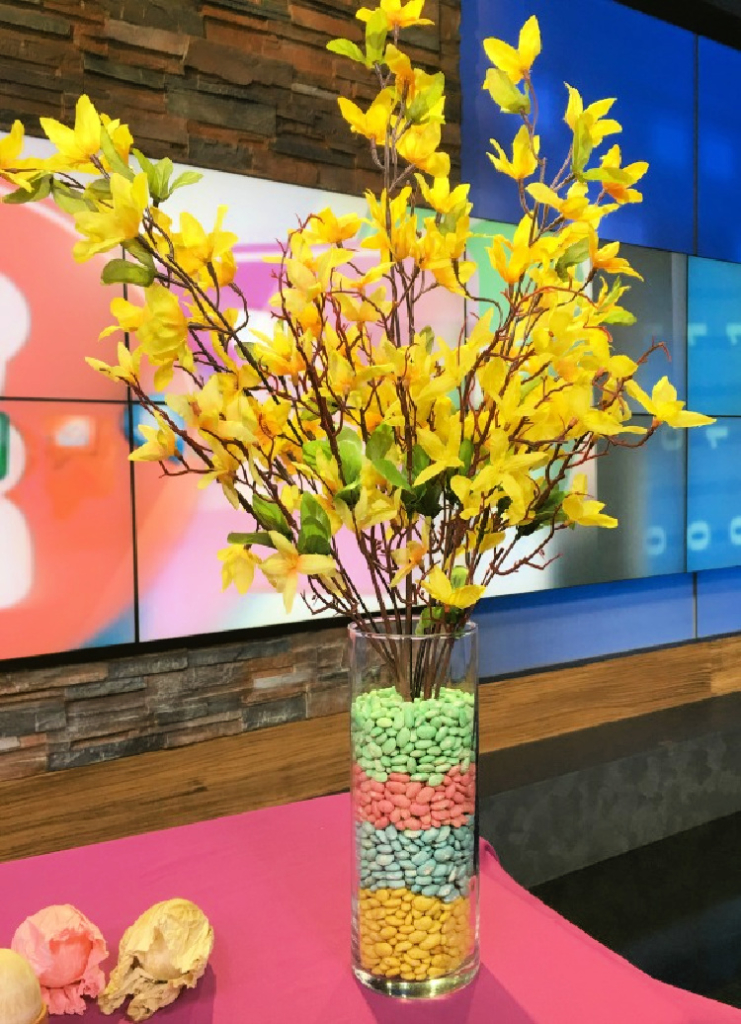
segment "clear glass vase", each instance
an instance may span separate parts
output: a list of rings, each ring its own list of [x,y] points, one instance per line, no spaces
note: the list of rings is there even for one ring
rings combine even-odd
[[[350,628],[352,704],[351,708],[352,794],[354,845],[353,868],[353,971],[362,984],[400,998],[428,998],[454,991],[472,980],[478,968],[478,824],[476,778],[478,742],[478,666],[476,625],[470,623],[453,635],[397,635]]]

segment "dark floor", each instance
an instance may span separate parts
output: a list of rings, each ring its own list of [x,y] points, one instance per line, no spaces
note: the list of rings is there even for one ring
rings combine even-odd
[[[741,813],[711,822],[534,887],[532,892],[563,916],[655,978],[741,1008]]]

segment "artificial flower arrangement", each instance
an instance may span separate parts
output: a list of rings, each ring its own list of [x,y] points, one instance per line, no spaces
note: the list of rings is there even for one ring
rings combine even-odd
[[[679,429],[712,421],[686,409],[665,376],[648,396],[634,379],[641,362],[613,351],[610,325],[633,322],[621,302],[634,271],[615,243],[599,246],[602,217],[642,197],[635,187],[648,168],[642,161],[624,165],[619,145],[602,146],[621,126],[609,117],[613,99],[588,103],[569,85],[565,117],[572,141],[557,174],[549,180],[537,130],[537,99],[530,72],[542,45],[537,20],[526,21],[516,47],[494,38],[484,43],[491,65],[484,84],[499,110],[522,121],[509,153],[492,139],[491,163],[518,191],[523,214],[511,241],[496,233],[487,252],[505,287],[498,298],[471,295],[476,266],[466,255],[472,232],[467,185],[450,185],[450,158],[440,149],[445,100],[444,77],[415,67],[400,45],[400,30],[425,24],[422,0],[383,0],[356,13],[365,26],[365,45],[335,39],[328,49],[366,67],[379,89],[367,110],[342,97],[340,109],[351,130],[367,139],[380,177],[380,191],[366,194],[369,216],[336,216],[330,207],[309,217],[285,238],[275,269],[272,330],[252,331],[246,302],[235,281],[234,243],[222,207],[210,232],[186,212],[176,225],[165,209],[173,191],[201,177],[190,170],[176,177],[170,159],[152,163],[134,147],[129,129],[79,98],[74,129],[45,118],[40,124],[58,152],[44,162],[21,158],[23,127],[18,121],[0,147],[0,174],[18,187],[4,201],[25,202],[50,197],[76,220],[76,261],[111,252],[102,281],[139,286],[144,301],[115,297],[110,306],[116,322],[103,333],[123,332],[116,366],[89,357],[92,368],[128,386],[153,419],[132,459],[159,462],[165,475],[194,473],[202,486],[217,483],[232,506],[245,512],[245,532],[230,534],[221,552],[223,583],[248,592],[257,571],[281,594],[289,611],[302,581],[310,610],[340,613],[353,623],[353,796],[356,853],[352,968],[363,983],[399,996],[433,995],[464,985],[477,971],[477,891],[475,639],[470,613],[495,577],[546,564],[544,552],[557,531],[578,526],[613,528],[617,523],[587,491],[586,464],[617,446],[640,446],[664,423]],[[451,344],[424,317],[425,298],[436,289],[476,301],[484,314]],[[347,537],[371,581],[366,588],[350,570]],[[631,422],[630,397],[653,417],[648,429]],[[166,407],[153,400],[146,384],[152,371],[156,390],[168,392]]]
[[[609,325],[632,321],[620,302],[627,289],[622,278],[637,276],[614,243],[600,247],[597,232],[603,216],[642,197],[634,187],[648,167],[641,162],[624,165],[617,144],[593,160],[606,137],[620,131],[607,99],[588,104],[569,86],[565,119],[574,137],[566,161],[549,183],[537,133],[532,67],[542,45],[534,16],[524,25],[516,48],[493,38],[484,43],[491,65],[484,84],[499,109],[522,120],[509,155],[492,139],[491,162],[518,188],[523,214],[512,241],[495,234],[487,253],[506,285],[474,327],[449,346],[416,313],[422,297],[437,288],[465,297],[476,266],[465,257],[471,231],[467,184],[451,187],[449,157],[440,149],[445,77],[415,68],[398,43],[401,29],[425,24],[421,0],[381,0],[379,7],[356,12],[365,27],[365,47],[337,39],[328,48],[364,66],[377,78],[378,93],[366,111],[340,97],[340,111],[352,130],[369,140],[382,188],[367,195],[369,219],[322,210],[289,234],[277,269],[272,333],[250,332],[248,308],[235,282],[234,235],[224,227],[223,207],[211,232],[185,212],[176,226],[164,210],[173,191],[200,178],[189,170],[175,179],[170,159],[152,163],[134,147],[128,127],[98,112],[86,95],[78,101],[74,129],[43,117],[40,124],[58,152],[43,162],[20,158],[24,127],[17,121],[0,148],[1,175],[18,186],[5,202],[37,201],[49,195],[74,218],[80,237],[72,252],[77,262],[120,249],[103,270],[103,283],[130,283],[143,289],[143,304],[116,297],[110,305],[116,323],[105,332],[123,331],[116,366],[89,357],[91,367],[129,387],[154,420],[131,459],[159,461],[165,474],[194,473],[202,486],[214,482],[250,522],[220,553],[224,582],[246,593],[259,570],[291,607],[301,579],[307,580],[309,608],[334,611],[380,634],[418,629],[443,635],[461,627],[495,576],[538,564],[555,531],[575,526],[615,527],[616,523],[586,491],[585,463],[632,435],[641,445],[662,422],[679,428],[709,421],[684,409],[666,377],[647,396],[633,379],[639,363],[612,350]],[[349,531],[369,573],[375,600],[369,603],[344,565],[336,537]],[[190,384],[185,393],[168,393],[166,408],[154,403],[141,381],[143,363],[153,366],[156,389],[167,390],[176,367]],[[630,423],[629,395],[654,417],[648,430]],[[363,226],[362,250],[373,255],[372,267],[355,265]]]

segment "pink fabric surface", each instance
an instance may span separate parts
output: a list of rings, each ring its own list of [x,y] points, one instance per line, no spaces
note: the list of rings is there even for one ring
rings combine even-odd
[[[482,852],[481,916],[482,966],[477,980],[467,989],[435,1004],[399,1004],[363,988],[353,980],[349,969],[350,809],[348,796],[335,796],[236,816],[26,860],[0,864],[0,946],[7,946],[23,918],[52,903],[72,903],[98,924],[114,952],[125,928],[152,903],[176,896],[199,903],[213,923],[216,938],[210,966],[198,989],[155,1015],[160,1024],[462,1024],[741,1024],[741,1011],[679,991],[652,980],[560,918],[514,882],[486,846]],[[84,1019],[88,1024],[125,1019],[121,1013],[106,1018],[92,1004]],[[103,966],[108,974],[114,954]]]

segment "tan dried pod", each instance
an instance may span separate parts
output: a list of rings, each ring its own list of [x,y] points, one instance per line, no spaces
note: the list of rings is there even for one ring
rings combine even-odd
[[[26,959],[9,949],[0,949],[0,1023],[5,1024],[47,1024],[48,1020],[47,1008],[42,998],[40,984],[33,969]]]
[[[175,899],[153,905],[125,932],[119,947],[119,960],[110,977],[107,987],[97,999],[103,1013],[112,1014],[128,997],[132,997],[126,1015],[133,1021],[145,1021],[159,1009],[172,1003],[184,988],[194,988],[204,973],[213,945],[213,930],[203,911],[189,900]]]

